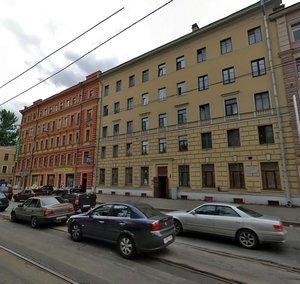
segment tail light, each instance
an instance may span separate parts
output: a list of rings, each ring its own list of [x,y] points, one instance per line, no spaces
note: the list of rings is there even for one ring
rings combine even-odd
[[[69,210],[70,212],[74,212],[75,211],[74,207],[70,207]]]
[[[281,224],[277,225],[273,225],[274,229],[278,231],[283,231],[284,230],[284,226]]]
[[[54,211],[50,210],[46,210],[45,212],[44,210],[44,216],[48,216],[54,214]]]
[[[77,207],[80,203],[78,195],[75,200],[75,205],[77,205]]]
[[[151,226],[151,231],[159,231],[160,228],[159,221],[156,221],[152,223]]]

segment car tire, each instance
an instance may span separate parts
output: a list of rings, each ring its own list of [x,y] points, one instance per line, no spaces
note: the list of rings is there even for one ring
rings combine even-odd
[[[72,240],[78,242],[82,240],[82,229],[80,224],[76,222],[73,222],[71,225],[71,233],[70,233]]]
[[[245,248],[249,249],[253,249],[257,247],[259,243],[258,237],[257,237],[256,233],[251,230],[247,229],[243,229],[237,232],[237,240],[240,245]]]
[[[15,213],[13,210],[11,213],[11,219],[10,217],[11,222],[17,222],[17,218]]]
[[[0,212],[4,212],[5,210],[5,208],[1,208],[3,209],[0,209]]]
[[[36,216],[32,216],[34,217],[31,217],[31,227],[33,228],[37,228],[38,226],[38,221]]]
[[[121,235],[118,240],[118,249],[121,256],[127,259],[130,259],[134,257],[137,253],[136,246],[134,240],[130,236],[126,235]]]
[[[180,221],[176,219],[174,219],[175,235],[180,235],[184,232],[183,231],[182,225]]]

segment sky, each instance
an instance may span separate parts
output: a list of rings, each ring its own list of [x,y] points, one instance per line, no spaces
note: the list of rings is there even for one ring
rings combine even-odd
[[[105,71],[120,64],[189,33],[193,24],[197,23],[200,28],[227,16],[259,1],[257,0],[174,0],[148,17],[132,27],[127,28],[132,24],[171,0],[61,0],[60,0],[0,0],[0,110],[4,109],[14,112],[19,119],[22,115],[18,112],[39,99],[45,99],[85,80],[86,76],[98,70]],[[8,82],[45,57],[99,23],[101,23],[87,33],[48,58],[18,78],[9,83]],[[47,80],[46,79],[95,48],[95,50],[63,71]],[[286,7],[299,2],[295,0],[282,0]],[[128,29],[116,37],[118,32]]]

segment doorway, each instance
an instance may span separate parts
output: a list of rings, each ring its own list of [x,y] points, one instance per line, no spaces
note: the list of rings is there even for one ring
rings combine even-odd
[[[161,198],[167,198],[169,197],[168,182],[168,170],[167,166],[162,166],[164,167],[158,167],[158,171],[157,186],[156,197]]]
[[[82,176],[81,190],[82,188],[85,192],[87,188],[87,175],[85,172]]]

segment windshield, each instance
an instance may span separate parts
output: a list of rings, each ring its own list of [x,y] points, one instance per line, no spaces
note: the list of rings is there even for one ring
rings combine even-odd
[[[161,215],[162,213],[158,210],[147,204],[140,203],[142,204],[136,204],[136,206],[146,217],[151,218],[151,217]]]
[[[259,217],[263,216],[263,215],[257,212],[247,208],[240,206],[237,207],[237,208],[247,214],[253,217]]]

